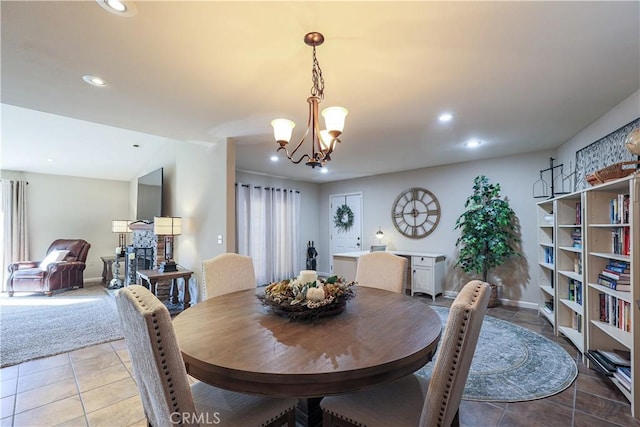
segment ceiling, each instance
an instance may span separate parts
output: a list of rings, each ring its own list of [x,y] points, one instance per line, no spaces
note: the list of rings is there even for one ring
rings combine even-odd
[[[140,175],[140,157],[152,155],[165,141],[189,141],[208,144],[231,137],[237,143],[237,169],[307,181],[324,182],[533,151],[556,148],[640,88],[640,2],[296,2],[136,1],[137,14],[124,18],[107,12],[94,0],[78,1],[1,1],[1,33],[2,169],[124,180]],[[293,166],[281,153],[277,163],[269,161],[276,148],[269,121],[281,116],[295,121],[294,140],[300,138],[306,124],[312,61],[311,50],[302,40],[309,31],[322,31],[326,40],[316,51],[325,81],[325,99],[320,106],[340,105],[350,109],[342,139],[323,175],[302,164]],[[100,75],[109,85],[97,89],[82,81],[83,74]],[[438,123],[438,115],[447,110],[455,116],[449,124]],[[484,142],[473,151],[463,145],[471,137]]]

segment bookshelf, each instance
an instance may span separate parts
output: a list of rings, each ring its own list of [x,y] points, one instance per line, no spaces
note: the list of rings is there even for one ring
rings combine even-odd
[[[554,204],[552,200],[546,200],[537,204],[538,246],[538,281],[540,285],[540,289],[538,307],[539,313],[548,320],[555,329],[555,292],[554,288],[555,272],[555,266],[554,255],[555,251],[554,242],[554,229],[555,217],[553,211]]]
[[[583,254],[583,192],[578,192],[559,197],[554,200],[554,208],[556,212],[555,241],[556,258],[555,263],[555,287],[557,334],[565,335],[583,354],[586,346],[584,301]]]
[[[537,203],[539,294],[539,313],[552,323],[556,335],[565,337],[579,349],[591,368],[601,370],[590,352],[597,350],[605,352],[627,352],[630,363],[630,372],[622,379],[618,371],[606,377],[630,400],[633,418],[640,419],[640,174],[631,176]],[[554,311],[545,310],[550,305],[554,307]]]
[[[621,351],[629,352],[631,364],[631,375],[630,387],[625,386],[616,375],[607,377],[631,402],[633,416],[640,419],[640,303],[635,302],[640,299],[640,178],[632,176],[592,187],[584,191],[585,212],[585,279],[587,284],[586,301],[587,342],[589,350]],[[595,362],[589,361],[591,368]]]

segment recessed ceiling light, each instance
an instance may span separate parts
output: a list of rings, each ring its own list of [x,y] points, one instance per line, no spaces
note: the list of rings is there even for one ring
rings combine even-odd
[[[277,162],[278,160],[278,156],[274,155],[273,154],[270,158],[271,161],[273,162]]]
[[[121,16],[129,17],[137,14],[137,9],[136,5],[132,1],[126,0],[96,0],[99,5],[104,9],[113,14]]]
[[[98,87],[105,87],[107,84],[105,80],[97,76],[93,75],[83,75],[82,78],[85,82],[91,85]]]
[[[325,174],[326,174],[328,173],[328,169],[324,167],[320,168],[320,173]]]
[[[451,113],[442,113],[438,118],[439,121],[443,123],[444,123],[448,122],[452,120],[453,116]]]
[[[477,147],[483,143],[479,140],[475,139],[471,139],[465,143],[465,146],[469,148],[473,148]]]
[[[47,161],[48,162],[53,162],[53,159],[52,158],[48,158]]]

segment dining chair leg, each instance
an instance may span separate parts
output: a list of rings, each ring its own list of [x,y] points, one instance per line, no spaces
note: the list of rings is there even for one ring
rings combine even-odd
[[[358,425],[349,422],[341,419],[331,414],[324,412],[323,413],[322,427],[358,427]]]
[[[285,425],[285,424],[289,427],[296,427],[296,411],[292,410],[287,413],[282,415],[277,419],[268,424],[267,427],[281,427]]]
[[[289,412],[287,416],[287,427],[296,427],[296,410]]]
[[[455,414],[451,424],[451,427],[458,427],[460,426],[459,419],[459,408],[458,408]]]

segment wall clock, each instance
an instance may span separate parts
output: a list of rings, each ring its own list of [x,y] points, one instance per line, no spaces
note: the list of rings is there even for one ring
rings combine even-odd
[[[414,187],[402,192],[395,200],[392,206],[392,220],[395,227],[401,234],[407,237],[415,239],[424,238],[433,232],[439,223],[440,215],[440,206],[438,201],[434,194],[424,188]]]

